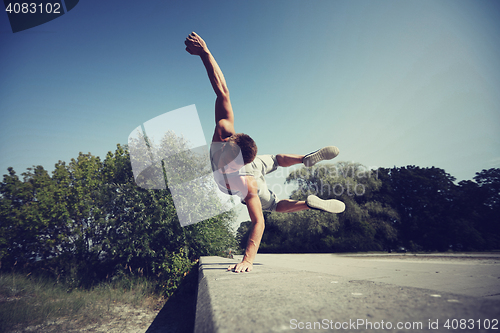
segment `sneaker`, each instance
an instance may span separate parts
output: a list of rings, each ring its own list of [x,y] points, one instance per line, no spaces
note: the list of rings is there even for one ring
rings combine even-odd
[[[332,213],[342,213],[345,209],[345,204],[341,201],[334,199],[324,200],[314,195],[309,195],[306,200],[306,203],[309,208],[313,209],[320,210]]]
[[[328,146],[306,155],[304,157],[302,161],[305,166],[310,167],[323,160],[329,160],[334,158],[339,154],[339,150],[337,147],[333,146]]]

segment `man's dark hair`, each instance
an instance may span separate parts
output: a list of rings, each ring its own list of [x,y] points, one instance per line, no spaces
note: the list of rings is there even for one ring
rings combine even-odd
[[[240,133],[236,133],[229,137],[228,142],[233,148],[235,153],[237,154],[238,147],[241,151],[243,159],[244,164],[251,163],[255,158],[257,154],[257,145],[251,137],[246,134]],[[238,146],[236,147],[234,145],[234,144]]]

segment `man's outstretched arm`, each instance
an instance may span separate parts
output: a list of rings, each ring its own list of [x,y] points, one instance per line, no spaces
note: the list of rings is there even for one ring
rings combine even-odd
[[[241,272],[248,272],[252,271],[255,258],[258,251],[265,227],[265,223],[260,200],[258,196],[258,186],[253,176],[247,176],[247,181],[246,185],[248,189],[248,193],[245,199],[246,204],[252,224],[244,256],[241,263],[231,265],[228,269],[238,273]]]
[[[214,141],[221,141],[235,133],[234,128],[234,116],[229,96],[229,92],[223,73],[209,50],[204,40],[194,32],[193,32],[185,39],[186,51],[193,55],[198,55],[202,60],[205,67],[212,86],[217,96],[215,108],[215,113],[216,129],[214,135]]]

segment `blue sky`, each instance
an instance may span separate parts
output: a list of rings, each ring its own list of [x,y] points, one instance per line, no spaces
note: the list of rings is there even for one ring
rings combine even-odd
[[[290,0],[262,1],[106,1],[84,0],[62,17],[28,30],[12,34],[6,12],[0,14],[0,169],[4,175],[10,165],[20,174],[32,165],[41,165],[51,172],[57,160],[69,161],[82,152],[104,157],[108,151],[114,151],[117,143],[126,143],[130,132],[146,121],[167,112],[192,104],[196,105],[207,142],[211,139],[214,125],[214,95],[201,61],[184,50],[184,39],[193,30],[204,38],[223,71],[231,93],[237,132],[249,133],[259,145],[259,153],[307,153],[326,145],[337,145],[340,149],[338,160],[359,162],[369,167],[387,167],[413,165],[442,168],[459,180],[472,179],[477,171],[500,166],[500,1],[302,1]],[[284,176],[271,178],[270,183],[283,183]]]

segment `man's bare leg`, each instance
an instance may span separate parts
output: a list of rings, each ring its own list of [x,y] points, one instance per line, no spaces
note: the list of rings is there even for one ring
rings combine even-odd
[[[284,167],[288,167],[297,164],[301,164],[303,159],[305,155],[287,154],[278,154],[276,156],[278,163],[279,166]]]
[[[288,199],[284,199],[279,201],[276,208],[276,212],[285,213],[295,212],[304,210],[309,209],[310,209],[307,205],[305,201],[300,201]]]

